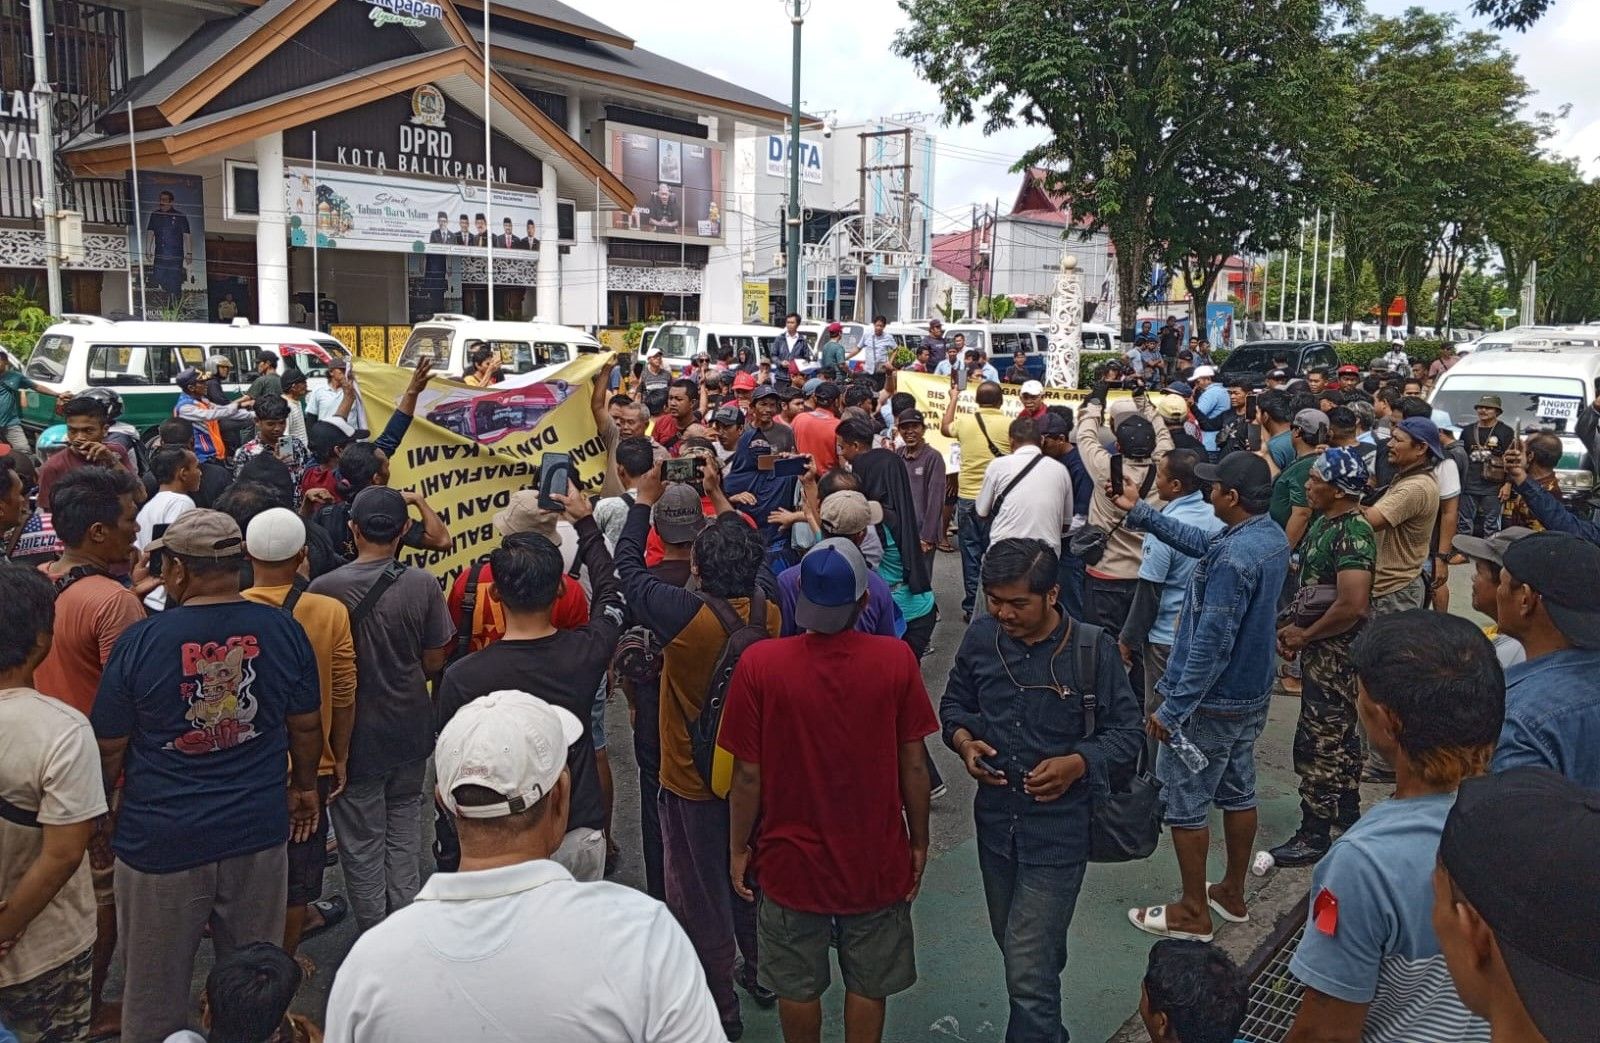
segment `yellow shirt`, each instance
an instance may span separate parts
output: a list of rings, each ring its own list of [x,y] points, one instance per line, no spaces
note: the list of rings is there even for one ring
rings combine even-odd
[[[1010,419],[998,407],[982,407],[973,414],[958,415],[951,424],[951,431],[960,444],[961,462],[958,483],[958,498],[977,500],[988,464],[997,457],[990,449],[990,442],[1004,454],[1010,453],[1009,432]],[[977,416],[982,416],[984,428],[979,426]]]
[[[357,679],[355,653],[348,612],[342,601],[323,595],[303,593],[294,608],[293,615],[304,628],[317,660],[321,693],[321,712],[324,743],[319,772],[322,776],[332,774],[335,762],[329,741],[334,708],[354,707]],[[281,607],[292,587],[283,586],[255,587],[242,591],[242,597],[257,603]]]

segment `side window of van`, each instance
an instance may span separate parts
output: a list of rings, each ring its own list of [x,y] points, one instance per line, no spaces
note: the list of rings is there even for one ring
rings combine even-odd
[[[66,378],[68,364],[73,344],[72,338],[60,335],[42,336],[30,356],[24,372],[29,378],[53,383],[62,381]]]
[[[88,358],[88,382],[90,386],[169,386],[182,368],[202,365],[208,350],[200,346],[142,345],[112,345],[98,344],[90,347]]]
[[[431,355],[437,368],[442,372],[448,366],[452,335],[450,329],[442,327],[428,327],[424,326],[413,329],[401,354],[399,365],[408,368],[413,368],[417,362],[425,353]]]

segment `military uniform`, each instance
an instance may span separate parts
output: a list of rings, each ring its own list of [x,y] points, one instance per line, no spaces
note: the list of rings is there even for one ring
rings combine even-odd
[[[23,1038],[74,1040],[85,1037],[90,1026],[92,947],[63,964],[18,984],[0,988],[0,1021]]]
[[[1303,684],[1300,715],[1293,744],[1293,761],[1300,783],[1303,828],[1309,827],[1325,833],[1332,827],[1348,828],[1359,816],[1362,745],[1357,729],[1357,677],[1349,653],[1361,626],[1339,635],[1310,643],[1302,650]],[[1358,510],[1333,519],[1318,516],[1311,524],[1302,543],[1301,586],[1334,583],[1340,570],[1375,570],[1376,542],[1374,531]]]

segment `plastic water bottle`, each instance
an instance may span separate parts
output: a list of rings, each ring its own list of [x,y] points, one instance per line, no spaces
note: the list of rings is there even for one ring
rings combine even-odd
[[[1269,851],[1263,850],[1257,852],[1252,862],[1251,869],[1252,874],[1257,877],[1264,877],[1275,865],[1275,859]]]
[[[1194,744],[1183,735],[1181,730],[1173,729],[1169,734],[1167,745],[1190,771],[1197,773],[1205,769],[1209,762],[1205,754]]]

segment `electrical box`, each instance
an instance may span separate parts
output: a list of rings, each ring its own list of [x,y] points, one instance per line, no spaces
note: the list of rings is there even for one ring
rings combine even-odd
[[[83,213],[73,210],[57,211],[57,224],[59,247],[58,258],[67,263],[81,263],[84,258]]]

